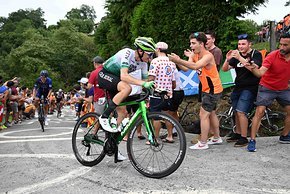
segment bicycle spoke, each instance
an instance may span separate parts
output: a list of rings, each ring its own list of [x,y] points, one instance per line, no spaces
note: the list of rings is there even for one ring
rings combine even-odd
[[[144,141],[138,140],[137,135],[137,128],[142,125],[144,121],[140,120],[140,121],[134,128],[129,137],[127,144],[128,153],[132,161],[133,166],[141,173],[146,176],[156,178],[160,178],[168,175],[175,171],[182,162],[179,161],[180,157],[184,157],[186,147],[184,136],[182,129],[178,127],[180,126],[176,121],[162,114],[162,116],[153,114],[155,116],[148,116],[150,122],[153,123],[153,121],[162,121],[162,123],[169,122],[176,122],[171,124],[175,127],[179,128],[177,129],[178,136],[175,138],[173,143],[166,142],[161,140],[160,138],[156,139],[158,145],[146,145]],[[160,134],[165,134],[164,131],[168,132],[164,124],[160,130]],[[142,134],[146,134],[146,129],[141,127]],[[154,127],[159,125],[155,124]]]
[[[75,155],[79,162],[86,166],[91,166],[95,165],[101,161],[104,158],[105,154],[103,151],[103,145],[105,140],[105,136],[106,136],[102,129],[98,128],[95,127],[98,126],[98,115],[95,113],[89,113],[80,118],[75,127],[73,133],[72,144],[73,142],[73,150]],[[93,134],[96,133],[95,135]]]

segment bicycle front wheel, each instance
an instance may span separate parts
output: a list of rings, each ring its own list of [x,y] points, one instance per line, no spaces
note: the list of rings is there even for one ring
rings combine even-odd
[[[40,108],[38,114],[39,115],[38,118],[39,116],[38,120],[39,120],[42,131],[43,133],[44,131],[44,123],[45,121],[44,112],[43,108]]]
[[[191,132],[195,130],[195,123],[198,119],[199,121],[199,116],[195,113],[188,113],[186,114],[181,118],[180,123],[183,128],[186,132]]]
[[[261,123],[261,129],[264,134],[272,136],[275,136],[280,134],[280,130],[281,132],[284,128],[284,122],[285,116],[283,113],[279,112],[272,111],[268,113],[268,120],[266,116],[266,115],[262,118]]]
[[[103,149],[105,138],[105,133],[101,128],[98,120],[99,116],[97,113],[91,112],[84,115],[79,119],[74,128],[72,136],[72,146],[74,154],[79,162],[83,165],[86,166],[92,166],[96,165],[100,162],[101,162],[105,155],[104,149]]]
[[[152,145],[147,141],[142,141],[138,135],[138,130],[141,130],[141,132],[148,140],[148,137],[143,118],[138,119],[134,125],[130,133],[127,143],[127,150],[129,158],[134,168],[143,175],[152,178],[161,178],[169,175],[173,173],[181,164],[184,158],[186,151],[186,140],[184,132],[181,126],[174,118],[167,114],[158,112],[159,113],[148,113],[147,117],[149,122],[153,125],[154,122],[161,122],[160,137],[167,132],[166,126],[173,125],[176,131],[177,136],[174,138],[174,142],[170,142],[165,139],[156,138],[157,142],[157,145]],[[155,134],[155,130],[153,133]]]
[[[218,114],[217,116],[219,121],[220,131],[220,135],[223,136],[227,136],[231,134],[231,133],[235,133],[235,128],[236,128],[233,117],[225,114]]]

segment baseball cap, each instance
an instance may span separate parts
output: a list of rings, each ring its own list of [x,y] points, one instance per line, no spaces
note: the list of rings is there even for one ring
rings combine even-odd
[[[159,42],[156,44],[156,48],[162,50],[167,50],[168,48],[168,44],[164,42]]]
[[[79,82],[84,84],[88,83],[88,79],[84,77],[82,78],[77,82]]]
[[[103,57],[97,56],[95,58],[94,56],[93,62],[96,63],[100,64],[104,63],[104,60],[101,58]]]

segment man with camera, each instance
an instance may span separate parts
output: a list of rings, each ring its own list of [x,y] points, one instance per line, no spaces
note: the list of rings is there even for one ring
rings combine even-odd
[[[238,50],[230,50],[226,55],[226,59],[222,67],[222,71],[227,71],[234,67],[236,73],[235,86],[233,91],[231,95],[232,106],[235,113],[236,132],[231,138],[227,139],[227,142],[236,142],[234,146],[239,147],[246,146],[248,143],[247,137],[248,121],[247,115],[253,107],[256,98],[259,82],[260,79],[253,74],[250,69],[246,66],[248,62],[253,62],[259,66],[261,66],[262,62],[262,56],[260,52],[256,50],[251,48],[251,42],[250,38],[248,34],[242,34],[238,36]]]

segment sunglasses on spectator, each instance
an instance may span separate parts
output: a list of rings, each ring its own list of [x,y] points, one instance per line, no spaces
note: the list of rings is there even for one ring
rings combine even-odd
[[[248,34],[242,34],[238,35],[238,40],[248,39],[249,38]]]
[[[199,32],[194,32],[196,33],[193,33],[194,38],[197,38],[199,36]]]

